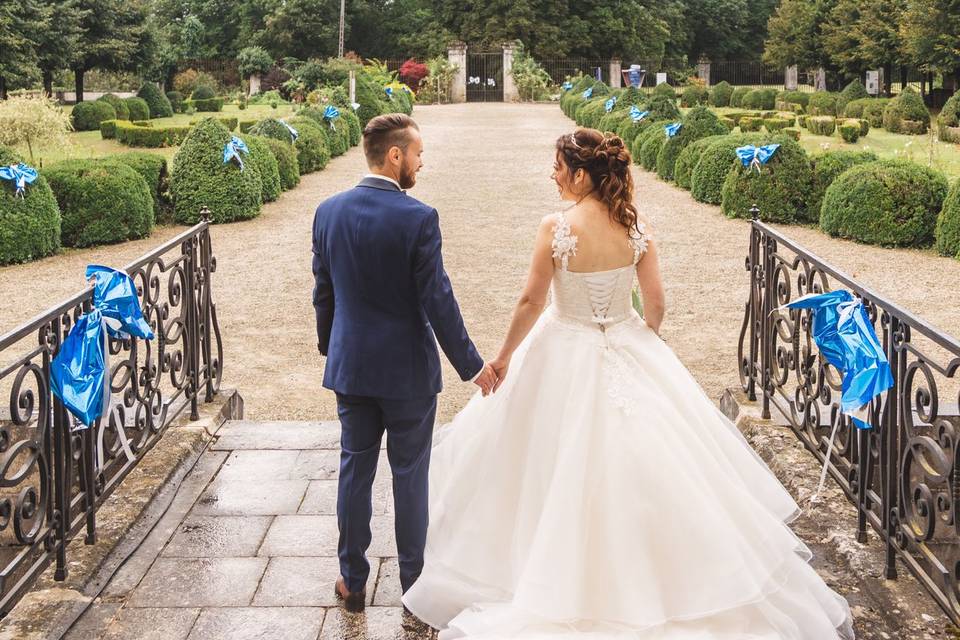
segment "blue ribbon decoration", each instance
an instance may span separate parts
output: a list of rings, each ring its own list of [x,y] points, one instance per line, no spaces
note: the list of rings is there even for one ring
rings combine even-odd
[[[618,100],[618,96],[613,96],[605,102],[605,110],[608,114],[613,110]]]
[[[389,87],[385,87],[385,92],[389,99],[393,101],[393,91],[392,87],[387,86]]]
[[[142,314],[135,284],[132,278],[124,272],[98,265],[87,265],[86,278],[93,281],[93,309],[80,317],[61,346],[51,365],[51,390],[83,426],[78,428],[91,427],[109,408],[110,398],[108,338],[129,339],[136,337],[149,340],[154,338],[154,333]]]
[[[565,81],[561,86],[562,90],[566,92],[573,88],[573,84],[569,81]]]
[[[288,130],[291,136],[291,144],[295,143],[299,136],[298,131],[282,119],[278,121],[285,126]]]
[[[583,91],[582,96],[584,99],[588,99],[592,97],[593,93],[593,87],[590,87]]]
[[[236,159],[239,165],[241,173],[244,169],[244,166],[242,158],[240,154],[248,154],[249,151],[245,143],[239,138],[235,136],[232,136],[230,141],[225,144],[223,154],[223,164],[229,163],[232,159]]]
[[[330,128],[335,129],[334,120],[340,117],[340,111],[336,107],[332,105],[328,105],[325,109],[323,115],[324,119],[328,121],[330,125]]]
[[[760,174],[762,165],[766,164],[774,155],[781,144],[768,144],[760,147],[756,147],[752,144],[736,148],[736,154],[741,161],[744,167],[753,168]]]
[[[682,123],[678,122],[667,125],[665,125],[664,130],[667,138],[671,138],[675,136],[679,132],[682,127]]]
[[[19,195],[23,200],[26,186],[35,182],[38,177],[38,172],[33,168],[23,163],[19,163],[3,167],[0,167],[0,180],[7,180],[13,182],[15,189],[15,196]]]
[[[645,118],[649,115],[649,111],[641,111],[638,106],[635,105],[630,108],[630,116],[633,122],[635,123],[639,122]]]

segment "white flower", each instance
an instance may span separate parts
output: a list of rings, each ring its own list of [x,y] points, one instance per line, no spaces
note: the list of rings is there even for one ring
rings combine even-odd
[[[570,235],[555,239],[553,243],[554,257],[560,257],[566,254],[571,255],[575,255],[576,247],[576,238]]]

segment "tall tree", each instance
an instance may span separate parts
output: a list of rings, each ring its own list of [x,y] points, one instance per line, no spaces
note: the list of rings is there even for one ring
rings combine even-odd
[[[37,37],[38,66],[41,72],[43,88],[47,96],[52,95],[54,73],[70,67],[83,36],[82,24],[87,12],[80,7],[80,0],[41,0],[38,4],[43,26]]]
[[[76,97],[77,102],[83,101],[85,72],[90,69],[127,70],[136,69],[141,58],[137,53],[143,42],[147,28],[147,9],[143,0],[129,0],[119,3],[108,0],[79,0],[78,7],[84,14],[81,21],[82,35],[73,56],[72,65],[75,75]]]
[[[8,78],[26,77],[35,66],[37,58],[36,46],[43,24],[42,15],[37,4],[32,0],[15,3],[0,3],[0,76],[0,99],[5,99],[7,95],[7,84]]]
[[[926,72],[933,73],[939,72],[949,79],[955,90],[960,88],[960,0],[910,0],[904,14],[900,29],[904,52],[907,58]]]
[[[868,68],[883,67],[885,81],[888,87],[892,76],[892,67],[902,61],[902,41],[898,27],[907,4],[906,0],[840,0],[831,11],[823,32],[823,44],[834,65],[847,77],[860,77]]]
[[[257,43],[266,48],[277,58],[290,56],[302,59],[335,56],[337,52],[339,15],[340,4],[338,0],[286,0],[266,20],[265,29],[260,35]]]
[[[824,49],[822,28],[835,4],[835,0],[784,0],[770,18],[767,27],[768,33],[763,58],[764,62],[781,67],[796,65],[802,69],[813,69],[819,67],[831,68],[832,64]]]

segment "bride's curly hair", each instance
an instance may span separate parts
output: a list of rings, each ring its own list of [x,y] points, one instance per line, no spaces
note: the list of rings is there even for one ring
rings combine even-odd
[[[629,230],[638,229],[638,211],[633,203],[634,195],[634,185],[631,172],[631,154],[620,137],[611,133],[604,134],[595,129],[579,128],[572,133],[561,136],[556,143],[557,154],[562,156],[570,175],[582,168],[590,175],[596,195],[608,206],[611,218]]]

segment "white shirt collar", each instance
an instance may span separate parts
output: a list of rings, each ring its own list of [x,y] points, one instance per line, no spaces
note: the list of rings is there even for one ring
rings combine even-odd
[[[396,186],[399,190],[403,191],[399,183],[395,180],[389,177],[377,174],[368,173],[370,174],[366,174],[365,178],[370,178],[382,180],[389,182]]]

